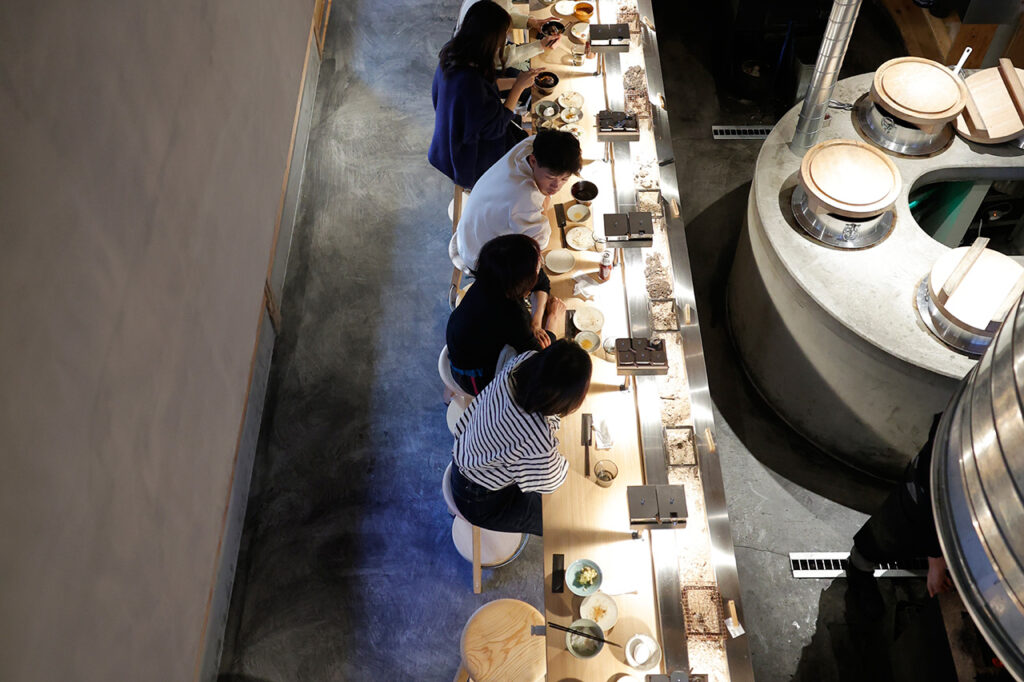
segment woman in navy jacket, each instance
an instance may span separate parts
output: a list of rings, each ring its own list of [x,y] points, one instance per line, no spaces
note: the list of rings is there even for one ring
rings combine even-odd
[[[435,111],[435,128],[428,155],[431,164],[460,186],[471,188],[483,173],[525,135],[513,121],[513,111],[522,93],[532,85],[538,69],[523,72],[518,75],[504,102],[499,94],[496,82],[497,71],[495,61],[504,43],[512,20],[508,13],[495,2],[477,2],[468,11],[458,32],[440,51],[439,62],[433,81],[432,94]]]

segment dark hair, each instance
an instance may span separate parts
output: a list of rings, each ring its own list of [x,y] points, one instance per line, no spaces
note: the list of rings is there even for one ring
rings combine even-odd
[[[539,246],[533,238],[523,234],[510,234],[497,237],[486,242],[480,251],[473,274],[479,284],[493,288],[509,298],[522,298],[533,288],[537,281],[540,252]]]
[[[580,407],[585,397],[590,384],[592,364],[589,354],[575,343],[563,339],[555,342],[524,361],[512,371],[514,382],[513,394],[515,401],[524,411],[549,416],[553,415],[566,416]]]
[[[489,0],[479,0],[469,8],[457,33],[439,52],[440,67],[446,76],[456,67],[465,66],[476,68],[490,82],[496,78],[495,60],[499,50],[505,43],[508,31],[511,25],[511,15],[499,5]]]
[[[539,166],[559,175],[567,173],[578,173],[582,167],[582,160],[580,144],[576,137],[571,133],[543,128],[538,131],[533,142],[533,154]]]

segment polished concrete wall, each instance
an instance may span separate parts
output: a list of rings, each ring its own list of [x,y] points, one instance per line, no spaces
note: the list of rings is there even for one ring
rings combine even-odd
[[[0,9],[0,219],[0,436],[0,680],[190,680],[197,676],[208,628],[209,604],[221,558],[223,533],[270,255],[313,5],[312,0],[149,3],[7,2]]]

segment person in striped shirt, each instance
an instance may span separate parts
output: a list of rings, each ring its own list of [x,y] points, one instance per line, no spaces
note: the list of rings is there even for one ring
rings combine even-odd
[[[589,387],[592,367],[589,355],[576,344],[566,340],[559,340],[540,351],[528,351],[511,360],[468,407],[456,425],[451,484],[454,501],[460,513],[471,523],[485,529],[542,535],[541,494],[553,492],[564,482],[568,472],[568,461],[558,452],[556,434],[561,418],[577,410],[583,402]]]

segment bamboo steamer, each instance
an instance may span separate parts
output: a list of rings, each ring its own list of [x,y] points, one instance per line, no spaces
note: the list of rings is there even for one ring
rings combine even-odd
[[[846,139],[822,141],[807,151],[801,163],[798,179],[807,194],[809,208],[817,213],[831,213],[852,218],[868,218],[882,213],[891,207],[901,190],[901,177],[894,163],[881,151],[863,142]]]
[[[1024,69],[1015,68],[1009,59],[999,60],[999,66],[977,72],[966,78],[966,84],[969,94],[967,106],[954,124],[959,135],[971,141],[984,144],[998,144],[1024,136]]]
[[[927,132],[935,132],[958,116],[967,104],[969,93],[963,81],[948,68],[934,61],[917,57],[902,57],[887,61],[876,70],[870,93],[872,100],[894,116],[920,127]]]

